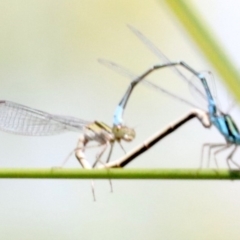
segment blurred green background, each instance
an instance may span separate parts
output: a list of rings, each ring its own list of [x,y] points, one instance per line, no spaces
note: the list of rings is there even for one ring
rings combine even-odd
[[[180,24],[162,1],[106,1],[62,0],[57,1],[1,0],[0,5],[0,59],[1,99],[10,100],[48,112],[74,116],[88,120],[101,120],[111,125],[113,111],[127,87],[130,81],[98,64],[97,58],[106,58],[121,64],[139,74],[159,61],[127,28],[125,24],[131,24],[156,43],[163,52],[173,60],[184,60],[198,70],[214,70],[188,36]],[[240,225],[238,196],[240,197],[239,182],[219,181],[113,181],[114,193],[110,193],[109,183],[105,181],[95,181],[97,202],[93,202],[89,180],[0,180],[1,197],[0,202],[0,235],[1,239],[145,239],[239,239]],[[206,130],[195,120],[190,122],[134,161],[129,167],[154,168],[198,168],[200,161],[201,147],[204,142],[225,142],[216,129]],[[48,167],[59,166],[67,155],[76,145],[78,134],[72,133],[49,137],[31,137],[17,136],[1,132],[0,137],[1,144],[0,159],[2,167]],[[126,125],[136,128],[137,136],[135,142],[123,144],[128,151],[154,132],[188,112],[190,108],[184,105],[144,87],[140,86],[135,91],[124,114]],[[236,1],[228,2],[221,0],[197,1],[190,1],[195,6],[238,68],[240,61],[240,37],[238,30],[240,3]],[[171,90],[194,101],[194,99],[185,83],[166,70],[153,75],[152,80]],[[229,103],[229,94],[225,92],[218,75],[214,73],[222,108],[226,110]],[[65,167],[80,167],[73,156]],[[219,156],[219,165],[226,168],[225,152]],[[113,159],[123,154],[120,148],[116,146]],[[96,151],[91,149],[88,153],[89,159],[94,159]],[[239,115],[236,107],[233,115],[238,119]],[[239,154],[234,157],[239,159]],[[212,161],[211,166],[215,167]]]

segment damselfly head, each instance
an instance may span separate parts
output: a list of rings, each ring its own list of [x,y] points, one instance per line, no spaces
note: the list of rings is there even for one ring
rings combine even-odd
[[[112,131],[114,135],[117,140],[123,140],[129,142],[133,140],[135,138],[136,134],[134,129],[126,127],[127,126],[114,126]]]

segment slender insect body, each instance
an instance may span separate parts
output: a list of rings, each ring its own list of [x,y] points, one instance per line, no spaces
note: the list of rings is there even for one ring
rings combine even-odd
[[[88,125],[85,130],[83,134],[79,137],[79,142],[78,140],[77,146],[75,150],[75,155],[82,167],[88,169],[96,167],[99,161],[104,167],[105,164],[100,159],[103,154],[110,145],[110,149],[106,162],[107,163],[109,162],[113,147],[114,142],[116,141],[120,144],[121,148],[125,151],[122,146],[121,144],[121,140],[127,141],[128,142],[132,141],[135,137],[135,133],[134,129],[129,128],[125,126],[121,126],[119,127],[115,126],[112,128],[102,122],[95,121],[94,123]],[[98,142],[101,149],[97,155],[96,158],[95,162],[91,165],[89,163],[86,159],[86,158],[84,153],[87,146],[87,145],[90,141],[94,141]]]
[[[240,134],[238,129],[231,116],[227,114],[226,114],[222,117],[224,117],[225,122],[228,133],[227,132],[225,139],[226,137],[227,142],[234,143],[232,144],[240,145]]]
[[[112,132],[112,129],[108,126],[102,122],[99,122],[95,121],[95,122],[87,126],[86,125],[86,130],[84,133],[85,137],[87,141],[95,141],[101,143],[99,144],[103,144],[109,141],[114,141],[114,136]]]
[[[141,75],[134,78],[117,108],[114,120],[117,124],[121,125],[122,121],[123,112],[131,93],[132,93],[133,89],[139,82],[143,82],[146,76],[159,69],[170,67],[186,82],[194,89],[205,99],[208,104],[208,115],[210,123],[206,122],[207,127],[214,125],[224,137],[227,143],[222,144],[222,143],[217,144],[207,143],[203,145],[202,152],[203,157],[203,151],[205,147],[209,148],[208,154],[208,158],[210,161],[211,150],[218,148],[213,154],[216,165],[218,164],[216,158],[217,154],[224,150],[234,146],[233,150],[231,152],[227,157],[227,163],[230,169],[229,161],[239,168],[240,167],[232,158],[237,148],[240,143],[240,134],[238,129],[232,118],[228,115],[223,113],[219,108],[216,103],[209,88],[207,81],[203,73],[195,71],[194,69],[184,62],[172,62],[151,42],[141,33],[137,30],[131,26],[128,26],[133,33],[141,40],[144,45],[162,60],[163,60],[164,64],[156,65],[150,68]],[[199,79],[204,89],[205,94],[194,85],[176,66],[181,66],[190,72]],[[127,71],[129,70],[123,69],[118,65],[114,63],[103,60],[99,61],[106,66],[111,68],[123,74],[131,77],[134,75]],[[151,83],[147,82],[147,84],[158,90],[182,101],[190,105],[186,100],[175,96],[175,95],[165,90],[155,86]]]
[[[98,154],[97,159],[94,164],[94,167],[100,160],[101,156],[109,145],[116,141],[122,141],[120,140],[131,141],[135,136],[135,131],[124,126],[117,134],[113,132],[113,129],[104,123],[99,121],[92,122],[69,116],[51,114],[16,103],[9,101],[2,100],[0,103],[0,129],[11,133],[29,136],[45,136],[63,133],[67,131],[73,131],[82,133],[78,141],[75,153],[82,166],[86,168],[93,168],[87,161],[84,154],[87,144],[91,141],[97,142],[102,149]],[[130,137],[127,135],[130,131]]]
[[[213,124],[220,132],[224,137],[225,138],[227,143],[235,144],[236,145],[240,145],[240,136],[239,131],[231,116],[228,114],[223,113],[218,111],[214,100],[206,80],[204,76],[198,73],[198,77],[202,83],[206,93],[208,99],[209,107],[208,105],[211,122],[213,123]],[[183,64],[187,65],[184,63],[183,63]]]

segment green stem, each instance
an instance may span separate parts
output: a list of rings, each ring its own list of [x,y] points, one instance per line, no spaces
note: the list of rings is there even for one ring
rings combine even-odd
[[[18,169],[12,169],[2,168],[0,171],[0,178],[11,179],[162,179],[195,180],[205,179],[206,180],[240,180],[240,171],[219,170],[215,170],[179,169],[96,169],[92,170],[78,169]]]
[[[182,0],[164,0],[170,8],[175,14],[187,30],[190,35],[197,44],[206,57],[211,63],[215,68],[226,83],[237,99],[240,100],[240,86],[239,88],[240,80],[240,76],[234,66],[231,62],[226,53],[216,40],[213,35],[213,31],[210,30],[207,25],[204,21],[204,19],[200,17],[197,11],[191,6],[190,1]]]

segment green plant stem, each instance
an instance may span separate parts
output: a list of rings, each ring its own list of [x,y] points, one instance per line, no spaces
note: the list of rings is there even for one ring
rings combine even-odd
[[[198,180],[202,179],[209,180],[240,180],[240,171],[218,170],[214,170],[206,169],[208,170],[188,169],[95,169],[91,170],[79,169],[39,169],[14,169],[2,168],[0,171],[0,178],[9,179],[164,179],[193,180]]]
[[[239,88],[240,81],[240,76],[234,66],[231,62],[227,55],[214,37],[213,32],[208,27],[205,21],[200,16],[196,10],[191,6],[190,1],[182,0],[164,0],[170,8],[175,14],[204,54],[226,83],[231,91],[233,92],[236,98],[240,101],[240,86]]]

